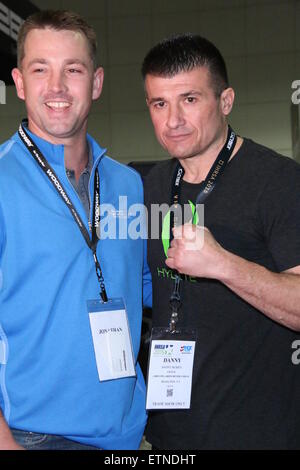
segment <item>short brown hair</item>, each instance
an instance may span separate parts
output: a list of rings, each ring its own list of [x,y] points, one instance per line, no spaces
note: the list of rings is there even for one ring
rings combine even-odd
[[[149,51],[144,60],[142,67],[142,74],[144,81],[148,74],[164,77],[172,77],[181,72],[186,72],[202,66],[207,68],[210,73],[212,86],[217,97],[221,95],[222,91],[229,86],[228,76],[225,62],[220,52],[215,45],[205,38],[195,34],[186,33],[186,34],[175,35],[165,39],[156,45]]]
[[[95,69],[97,66],[97,61],[96,57],[97,51],[97,38],[94,30],[86,21],[83,17],[76,13],[68,10],[43,10],[45,11],[40,11],[29,16],[22,25],[19,32],[17,48],[18,60],[18,67],[20,68],[25,55],[25,41],[29,32],[34,29],[44,29],[49,28],[57,31],[68,30],[83,33],[86,38],[87,38],[91,56]]]

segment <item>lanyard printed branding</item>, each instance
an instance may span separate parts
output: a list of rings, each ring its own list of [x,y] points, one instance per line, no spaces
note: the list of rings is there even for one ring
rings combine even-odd
[[[201,183],[199,192],[196,199],[195,211],[192,220],[194,221],[198,203],[199,204],[203,204],[207,197],[211,194],[220,178],[232,154],[236,144],[237,138],[235,132],[228,126],[227,138],[225,144],[218,155],[209,172],[205,180]],[[180,203],[180,196],[182,181],[185,172],[179,161],[174,172],[172,184],[171,203],[174,209],[170,215],[170,231],[169,244],[173,238],[173,228],[178,226]],[[170,323],[170,331],[175,332],[178,319],[178,311],[181,305],[180,285],[181,279],[180,275],[176,272],[174,283],[174,289],[170,299],[170,306],[172,311]]]
[[[217,182],[224,170],[234,150],[237,138],[235,132],[228,125],[228,132],[226,142],[212,166],[204,182],[201,183],[199,192],[196,199],[196,204],[202,204],[211,193],[215,187]],[[178,161],[174,174],[172,188],[171,202],[176,208],[180,203],[180,192],[183,176],[184,178],[184,169]],[[172,238],[172,230],[176,225],[176,216],[170,226],[170,235]]]
[[[94,204],[93,211],[92,234],[92,240],[80,216],[73,205],[67,193],[55,172],[39,149],[32,140],[26,131],[25,126],[27,127],[28,122],[27,120],[23,120],[19,127],[18,133],[23,143],[51,183],[70,211],[86,242],[93,254],[98,281],[99,281],[101,290],[100,295],[103,302],[107,302],[108,298],[106,292],[103,275],[99,261],[97,257],[96,250],[98,241],[97,230],[100,225],[100,181],[98,169],[95,170],[94,187]]]

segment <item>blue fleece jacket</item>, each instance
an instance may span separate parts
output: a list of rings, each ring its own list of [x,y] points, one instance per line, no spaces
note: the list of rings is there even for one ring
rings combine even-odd
[[[0,386],[0,407],[10,427],[31,432],[58,434],[79,442],[107,449],[138,449],[146,421],[144,380],[137,364],[137,378],[128,378],[99,383],[86,300],[99,298],[99,287],[92,254],[68,209],[21,141],[17,133],[0,147]],[[145,261],[144,243],[142,239],[105,239],[98,242],[97,253],[103,271],[108,297],[123,297],[126,304],[135,358],[139,351],[142,311],[142,291],[143,269],[146,282],[146,297],[150,295],[150,277]],[[94,164],[90,184],[91,208],[93,204],[93,185],[95,168],[99,169],[101,203],[110,204],[118,209],[120,196],[127,196],[128,207],[135,203],[143,203],[142,181],[135,171],[109,158],[93,139],[88,136],[93,153]],[[79,198],[66,175],[64,163],[64,147],[50,143],[29,133],[58,176],[87,228],[88,220]],[[118,229],[120,212],[114,215]]]

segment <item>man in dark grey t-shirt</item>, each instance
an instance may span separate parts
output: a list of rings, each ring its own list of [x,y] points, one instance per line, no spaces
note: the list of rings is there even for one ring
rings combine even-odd
[[[300,448],[300,407],[299,403],[300,371],[292,361],[293,346],[300,336],[300,165],[238,135],[232,145],[227,122],[234,100],[234,90],[229,86],[225,63],[219,51],[207,40],[198,36],[184,35],[168,39],[151,49],[142,64],[147,102],[157,139],[174,159],[155,166],[145,178],[145,197],[149,212],[151,204],[173,203],[176,174],[180,181],[180,204],[205,202],[204,227],[187,224],[174,228],[174,238],[166,250],[166,239],[149,240],[148,258],[153,280],[153,326],[168,326],[170,317],[169,300],[173,290],[176,271],[181,273],[181,290],[182,306],[179,313],[178,327],[196,329],[198,334],[194,365],[191,408],[187,410],[165,410],[150,412],[147,437],[155,447],[163,449],[275,449]],[[233,147],[227,164],[223,156],[229,147]]]

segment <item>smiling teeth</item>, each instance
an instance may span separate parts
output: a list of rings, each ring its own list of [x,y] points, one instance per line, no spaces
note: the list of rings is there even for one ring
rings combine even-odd
[[[47,106],[55,108],[65,108],[70,106],[70,104],[65,102],[50,102],[45,104],[47,104]]]

